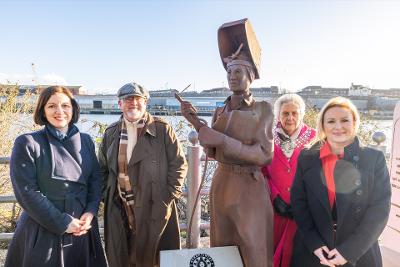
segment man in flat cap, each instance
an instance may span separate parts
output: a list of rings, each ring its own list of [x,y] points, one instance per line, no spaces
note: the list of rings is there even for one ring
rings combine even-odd
[[[159,250],[180,249],[178,216],[175,202],[182,194],[181,188],[187,169],[186,161],[181,147],[171,126],[161,119],[151,116],[146,110],[146,105],[149,98],[149,92],[137,83],[129,83],[118,89],[118,105],[122,112],[120,120],[112,124],[106,129],[99,151],[99,160],[103,177],[103,191],[105,208],[104,221],[105,248],[108,261],[110,267],[151,267],[158,266]]]

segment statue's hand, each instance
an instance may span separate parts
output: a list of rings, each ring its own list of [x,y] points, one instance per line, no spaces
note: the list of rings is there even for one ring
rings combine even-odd
[[[189,120],[192,116],[197,114],[197,110],[196,109],[191,103],[192,102],[186,101],[182,101],[181,104],[181,110],[182,114],[185,118]]]
[[[199,132],[199,138],[200,144],[204,147],[210,147],[214,148],[216,147],[220,147],[224,145],[224,141],[225,135],[209,127],[203,127]]]
[[[197,115],[197,111],[193,105],[190,102],[186,101],[182,101],[181,104],[181,111],[182,115],[189,123],[193,125],[197,132],[200,128],[205,125],[198,117]]]

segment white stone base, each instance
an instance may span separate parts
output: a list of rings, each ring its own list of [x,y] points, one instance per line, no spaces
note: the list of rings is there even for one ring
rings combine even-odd
[[[178,250],[160,251],[160,267],[227,267],[225,266],[234,267],[243,267],[242,261],[237,246],[228,246],[226,247],[200,248],[198,249],[186,249]]]

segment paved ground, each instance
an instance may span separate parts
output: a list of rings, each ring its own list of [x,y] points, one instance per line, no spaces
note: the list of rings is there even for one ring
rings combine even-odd
[[[400,253],[397,252],[383,246],[381,246],[381,251],[383,259],[383,267],[399,267],[400,265]]]
[[[384,262],[383,267],[399,267],[400,257],[399,253],[394,252],[394,251],[384,247],[381,247],[382,254],[384,259]],[[5,257],[6,257],[7,250],[3,249],[0,249],[0,266],[4,266]],[[201,247],[208,247],[209,245],[209,238],[201,238]]]
[[[3,266],[4,266],[5,259],[7,252],[7,250],[5,249],[0,249],[0,265]]]
[[[7,252],[7,250],[5,249],[0,249],[0,266],[3,267],[4,265]],[[209,238],[207,237],[203,238],[201,238],[201,247],[209,247]],[[186,243],[185,240],[182,239],[181,241],[182,247],[185,247]]]

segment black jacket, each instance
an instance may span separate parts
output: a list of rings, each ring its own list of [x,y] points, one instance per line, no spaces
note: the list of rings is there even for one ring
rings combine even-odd
[[[324,245],[331,249],[336,248],[348,262],[345,266],[377,267],[382,266],[382,261],[378,243],[378,238],[382,232],[387,222],[390,209],[391,189],[389,176],[384,155],[379,151],[366,147],[361,146],[357,138],[354,142],[345,148],[343,159],[337,161],[334,172],[336,191],[337,223],[337,231],[334,237],[332,214],[328,198],[324,173],[319,155],[321,144],[317,144],[310,148],[302,151],[299,157],[297,171],[291,191],[291,201],[295,220],[298,226],[294,242],[292,261],[292,266],[302,266],[306,267],[321,266],[317,257],[313,254],[314,250]]]
[[[24,210],[20,218],[12,241],[9,247],[5,267],[55,266],[76,267],[107,266],[101,243],[97,221],[96,217],[92,220],[92,227],[87,234],[77,237],[64,233],[73,217],[78,218],[85,212],[91,212],[96,215],[101,197],[101,177],[98,163],[95,154],[95,147],[89,135],[78,132],[63,141],[52,140],[59,147],[67,154],[72,156],[82,171],[78,179],[74,181],[69,180],[68,174],[70,170],[65,170],[65,179],[59,179],[52,178],[52,164],[58,164],[60,168],[67,165],[67,162],[54,160],[55,156],[52,152],[49,142],[55,137],[49,135],[45,129],[39,131],[19,136],[15,141],[10,163],[10,175],[15,195],[19,203]]]

